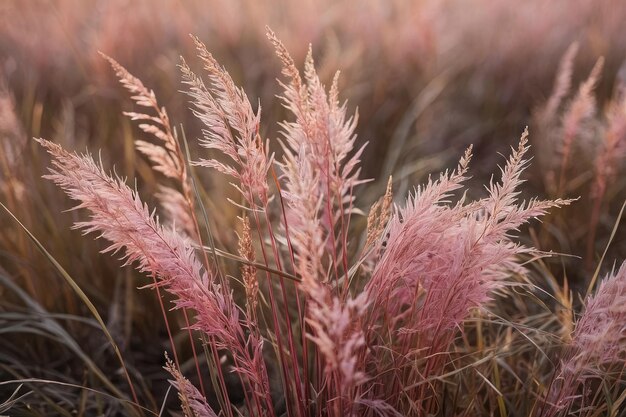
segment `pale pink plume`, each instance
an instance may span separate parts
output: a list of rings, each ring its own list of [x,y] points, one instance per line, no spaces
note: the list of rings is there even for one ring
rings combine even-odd
[[[363,182],[359,177],[360,156],[364,148],[355,149],[357,116],[346,117],[346,104],[340,105],[338,95],[338,73],[334,78],[330,89],[327,93],[315,70],[311,48],[306,58],[303,80],[286,48],[269,29],[268,36],[275,46],[276,52],[283,64],[283,74],[289,77],[289,81],[281,84],[285,90],[281,97],[284,107],[292,113],[296,120],[282,123],[284,138],[283,146],[284,156],[281,165],[284,183],[283,196],[288,204],[288,221],[293,232],[292,241],[297,257],[301,260],[308,257],[321,258],[321,249],[328,253],[336,267],[337,259],[345,255],[344,236],[353,206],[354,188]],[[319,277],[323,280],[328,280],[323,276]]]
[[[522,182],[520,176],[527,163],[524,156],[528,148],[526,131],[502,171],[502,180],[489,186],[489,197],[469,203],[462,198],[455,204],[451,204],[452,192],[461,188],[466,175],[470,151],[462,158],[456,171],[444,174],[437,180],[417,189],[415,195],[409,198],[405,206],[397,209],[390,222],[385,242],[386,248],[367,286],[378,312],[394,319],[404,332],[420,332],[424,343],[457,328],[473,308],[483,306],[492,296],[493,292],[504,286],[510,272],[523,272],[516,259],[517,254],[538,254],[535,250],[521,246],[511,239],[511,234],[528,221],[545,213],[547,209],[569,203],[563,200],[518,202],[519,193],[517,189]]]
[[[151,109],[155,115],[137,112],[125,112],[131,119],[141,121],[139,128],[148,134],[157,139],[157,144],[142,140],[135,140],[135,145],[138,151],[144,154],[151,162],[154,170],[176,181],[180,190],[165,186],[160,186],[157,196],[168,218],[179,230],[183,230],[189,236],[197,240],[198,236],[195,220],[193,216],[194,206],[194,200],[187,171],[186,160],[170,122],[166,109],[158,104],[154,91],[145,87],[141,80],[129,73],[125,68],[112,58],[104,54],[100,54],[110,63],[121,83],[133,96],[131,97],[137,105]]]
[[[575,42],[569,46],[561,60],[556,75],[552,92],[548,100],[537,112],[536,117],[544,129],[548,124],[554,121],[558,110],[567,94],[569,94],[571,88],[574,60],[577,54],[579,47],[579,43]]]
[[[612,369],[616,371],[622,383],[624,379],[624,366],[626,359],[626,261],[616,273],[609,276],[600,283],[594,295],[587,299],[584,312],[577,322],[567,351],[566,358],[560,363],[545,400],[544,416],[554,416],[571,406],[578,398],[577,394],[588,380],[605,378],[607,372]]]
[[[234,185],[253,208],[260,204],[267,204],[268,198],[267,175],[273,161],[273,156],[269,154],[268,143],[264,143],[259,134],[260,108],[255,114],[243,89],[237,87],[228,73],[217,62],[198,38],[194,38],[200,57],[209,76],[210,88],[206,87],[202,79],[195,75],[183,59],[181,66],[184,82],[190,86],[189,96],[193,98],[194,113],[205,125],[200,145],[208,149],[218,150],[232,160],[232,164],[221,162],[213,158],[200,160],[194,163],[200,166],[210,167],[235,178],[239,183]]]
[[[566,174],[574,141],[576,137],[585,137],[589,128],[585,123],[589,121],[594,115],[596,111],[596,102],[593,94],[601,74],[604,63],[604,58],[599,58],[586,81],[581,84],[577,93],[564,113],[562,121],[562,139],[560,143],[560,170],[557,193],[564,193]]]
[[[181,403],[181,408],[185,417],[217,417],[217,415],[207,403],[205,398],[191,382],[183,376],[180,371],[169,358],[166,357],[166,364],[165,368],[175,379],[169,381],[178,392],[179,399]]]
[[[594,182],[592,188],[592,197],[596,198],[604,196],[607,187],[615,178],[620,169],[620,165],[626,155],[626,86],[620,86],[617,90],[617,96],[610,102],[606,112],[607,122],[607,126],[604,135],[604,140],[595,162]]]
[[[79,155],[67,152],[58,145],[42,139],[37,140],[53,157],[51,172],[46,178],[51,179],[73,199],[79,201],[76,209],[87,209],[90,214],[89,220],[76,223],[75,227],[83,229],[85,233],[98,232],[100,237],[112,243],[103,252],[123,252],[122,258],[126,260],[125,265],[136,263],[138,270],[148,274],[156,280],[149,287],[161,286],[174,296],[175,308],[185,308],[195,312],[195,322],[191,324],[193,328],[214,339],[216,347],[230,350],[242,367],[236,370],[245,372],[252,385],[251,389],[269,398],[269,387],[264,362],[260,359],[262,340],[247,335],[239,320],[240,310],[235,304],[230,293],[224,291],[208,274],[196,257],[192,243],[172,229],[163,227],[140,199],[136,191],[131,190],[121,179],[111,177],[88,155]]]

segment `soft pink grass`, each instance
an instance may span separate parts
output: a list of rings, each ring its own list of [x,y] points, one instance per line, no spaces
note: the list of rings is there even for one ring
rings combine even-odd
[[[583,313],[577,322],[565,358],[561,361],[552,381],[545,399],[545,405],[538,415],[549,417],[557,415],[569,409],[577,400],[583,403],[588,400],[584,389],[590,381],[611,378],[610,371],[623,375],[626,358],[626,261],[616,273],[610,275],[601,282],[594,295],[588,298]],[[578,395],[582,391],[582,396]]]
[[[269,36],[283,65],[283,73],[288,77],[281,100],[294,119],[283,122],[283,159],[277,163],[259,132],[260,110],[255,113],[245,94],[198,40],[194,39],[211,84],[207,85],[183,62],[181,69],[198,118],[206,125],[200,146],[223,153],[230,162],[217,161],[213,156],[196,161],[196,165],[214,169],[233,178],[242,197],[243,229],[240,238],[241,270],[247,297],[245,310],[234,303],[226,277],[216,277],[195,257],[197,243],[174,229],[161,225],[155,215],[121,179],[111,177],[88,155],[75,155],[48,141],[38,140],[54,158],[51,174],[47,176],[91,214],[88,220],[75,225],[112,243],[104,252],[122,253],[122,258],[153,278],[152,288],[164,289],[173,295],[175,307],[194,312],[189,328],[199,332],[215,353],[220,348],[232,352],[235,371],[243,384],[247,412],[251,415],[275,415],[263,345],[270,339],[278,364],[287,414],[300,416],[391,415],[406,413],[425,416],[437,409],[438,384],[431,377],[446,374],[454,341],[474,309],[487,310],[492,299],[512,283],[511,275],[526,273],[519,258],[546,255],[516,242],[513,235],[525,224],[570,200],[520,200],[521,175],[527,166],[528,134],[526,130],[501,171],[501,181],[489,183],[486,197],[471,202],[459,194],[468,176],[471,148],[462,156],[457,169],[423,185],[392,211],[390,186],[373,220],[377,222],[356,265],[350,265],[351,219],[355,211],[355,188],[365,182],[359,178],[361,148],[355,147],[355,117],[346,117],[346,106],[339,103],[337,76],[327,91],[316,74],[311,51],[305,61],[303,78],[282,43],[270,31]],[[187,215],[199,237],[187,184],[186,164],[163,109],[157,105],[155,95],[112,60],[114,67],[138,104],[153,108],[158,116],[134,115],[161,127],[141,129],[159,138],[161,146],[140,144],[139,148],[154,164],[155,169],[181,182]],[[173,376],[186,414],[214,415],[200,394],[171,362],[167,368]],[[270,319],[259,314],[260,285],[257,280],[256,248],[260,249],[262,266],[266,269]],[[269,271],[270,266],[299,278],[293,291],[280,274],[276,280]],[[228,404],[228,393],[224,393],[225,415],[236,415]],[[274,176],[277,192],[275,196],[267,174]]]

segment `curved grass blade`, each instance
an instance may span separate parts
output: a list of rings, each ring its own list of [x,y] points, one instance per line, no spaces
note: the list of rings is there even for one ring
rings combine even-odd
[[[133,384],[118,346],[117,345],[96,308],[89,298],[82,290],[76,282],[69,274],[47,250],[43,245],[28,229],[1,201],[0,205],[24,231],[37,247],[39,250],[57,270],[65,281],[66,281],[87,307],[90,311],[100,326],[118,358],[132,393],[135,406],[138,406],[138,399]],[[100,372],[99,376],[107,386],[113,392],[121,398],[125,397],[120,390],[116,387]],[[132,409],[134,415],[139,415],[136,409]]]
[[[587,289],[586,296],[587,297],[589,296],[596,282],[599,275],[600,269],[605,257],[612,242],[615,236],[626,206],[626,200],[622,205],[622,206],[616,220],[610,236],[603,253],[599,261],[593,276],[591,280]]]
[[[36,378],[25,378],[21,379],[4,381],[0,381],[0,386],[15,384],[50,384],[64,387],[80,389],[84,390],[119,401],[127,405],[138,409],[153,416],[158,416],[158,414],[151,410],[130,401],[130,400],[115,396],[105,392],[76,384],[52,380]]]

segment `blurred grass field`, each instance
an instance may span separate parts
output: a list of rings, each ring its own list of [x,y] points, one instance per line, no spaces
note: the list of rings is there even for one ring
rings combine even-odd
[[[154,91],[180,133],[184,132],[194,153],[201,126],[192,114],[180,80],[179,56],[195,56],[191,34],[198,36],[247,94],[252,104],[263,103],[262,136],[277,144],[278,124],[286,115],[278,100],[280,66],[265,35],[266,25],[274,30],[300,64],[311,44],[322,81],[330,85],[335,70],[341,70],[340,87],[350,110],[359,109],[358,142],[369,142],[363,157],[364,177],[375,179],[356,193],[364,212],[384,192],[389,176],[393,175],[394,195],[402,196],[429,176],[453,166],[469,144],[474,144],[472,194],[483,195],[489,175],[528,125],[534,159],[526,174],[528,194],[548,198],[579,198],[572,206],[558,210],[521,233],[520,240],[560,254],[535,265],[537,284],[566,305],[572,289],[574,306],[578,306],[597,267],[604,274],[626,259],[626,231],[616,225],[626,194],[624,175],[626,148],[626,38],[623,34],[626,4],[618,0],[570,0],[511,2],[500,0],[289,1],[71,0],[7,0],[0,3],[0,200],[61,264],[99,310],[139,385],[140,398],[148,407],[158,411],[168,386],[162,366],[167,337],[153,292],[137,292],[146,279],[98,252],[106,246],[71,229],[81,213],[68,210],[69,200],[43,179],[49,160],[31,138],[45,137],[77,152],[102,150],[103,164],[137,185],[143,198],[154,207],[157,182],[148,162],[135,152],[134,139],[146,136],[121,112],[131,110],[133,105],[99,51],[113,57]],[[0,218],[0,382],[24,379],[33,407],[19,407],[16,415],[88,415],[95,410],[112,415],[124,408],[115,398],[33,379],[56,381],[112,393],[112,386],[126,392],[125,381],[103,334],[80,298],[4,209]],[[237,198],[226,179],[199,171],[219,247],[236,253],[237,237],[235,233],[238,211],[223,196]],[[567,125],[583,83],[600,57],[605,60],[585,105],[588,110],[573,124]],[[571,58],[571,80],[555,111],[546,116],[546,105],[559,83],[567,50],[577,44],[577,53]],[[599,163],[611,167],[601,196],[594,189]],[[13,394],[17,384],[0,384],[0,405]],[[188,339],[179,338],[180,349],[189,357]],[[499,343],[506,336],[494,330],[492,343]],[[182,325],[182,317],[172,312],[172,321]],[[548,317],[551,327],[565,322]],[[600,159],[604,151],[613,158]],[[365,218],[354,221],[364,227]],[[564,160],[564,142],[569,152]]]

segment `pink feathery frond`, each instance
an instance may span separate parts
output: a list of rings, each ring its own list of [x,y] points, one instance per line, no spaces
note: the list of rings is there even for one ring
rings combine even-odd
[[[191,243],[172,230],[163,227],[140,199],[137,193],[129,188],[121,179],[112,178],[88,155],[81,156],[67,152],[58,145],[44,140],[38,140],[53,157],[53,168],[46,178],[52,180],[65,191],[71,198],[80,202],[76,208],[84,208],[90,211],[90,220],[75,224],[77,228],[83,229],[85,233],[100,232],[98,236],[112,242],[104,251],[115,253],[122,251],[126,266],[137,262],[139,270],[159,278],[158,284],[174,294],[183,296],[177,302],[180,307],[196,303],[194,307],[198,314],[196,327],[201,327],[208,335],[231,341],[238,337],[235,333],[239,327],[237,316],[238,310],[230,300],[222,296],[221,291],[203,269],[201,264],[196,258]]]
[[[578,42],[573,42],[568,48],[560,60],[552,92],[546,103],[541,108],[538,112],[537,117],[540,123],[545,127],[554,120],[558,110],[562,103],[565,96],[569,93],[571,88],[574,60],[578,52],[579,48]]]
[[[325,276],[323,261],[327,239],[319,217],[323,200],[317,193],[311,191],[319,185],[319,175],[310,164],[307,164],[304,157],[293,157],[288,150],[285,150],[285,159],[293,160],[295,163],[283,164],[283,173],[289,186],[283,192],[283,197],[288,203],[289,209],[286,214],[288,223],[290,227],[290,238],[296,260],[296,272],[302,277],[311,276],[320,278]]]
[[[345,257],[344,236],[353,208],[354,188],[365,181],[359,179],[360,170],[359,163],[364,147],[355,150],[357,116],[346,117],[346,104],[340,104],[338,97],[338,73],[327,93],[316,72],[310,47],[304,66],[304,80],[300,75],[289,53],[274,33],[268,30],[268,34],[283,65],[283,73],[290,79],[285,83],[281,82],[284,91],[281,97],[284,107],[292,113],[296,120],[282,123],[284,140],[282,144],[284,156],[280,164],[284,183],[282,194],[287,203],[287,219],[293,232],[291,239],[296,258],[303,274],[314,272],[322,281],[329,281],[324,265],[324,257],[328,256],[337,274],[339,258]]]
[[[442,175],[438,181],[429,183],[408,200],[405,207],[398,208],[390,223],[385,251],[367,287],[375,302],[390,317],[396,317],[404,332],[418,332],[424,336],[421,340],[426,341],[457,328],[473,308],[482,306],[490,299],[493,292],[504,285],[505,279],[510,272],[524,272],[514,259],[516,255],[536,252],[512,241],[510,234],[531,219],[543,215],[549,208],[567,204],[569,200],[518,202],[520,176],[527,163],[523,158],[527,148],[527,132],[523,133],[518,149],[512,154],[502,172],[502,182],[489,186],[489,197],[472,203],[466,203],[462,200],[452,206],[449,201],[452,191],[461,188],[467,170],[470,154],[469,149],[454,173]],[[412,311],[413,317],[406,318],[406,311]],[[417,302],[414,297],[421,294]]]
[[[577,93],[563,115],[562,124],[562,140],[560,144],[560,152],[561,158],[560,163],[559,192],[563,191],[566,169],[567,169],[574,140],[578,136],[584,135],[587,128],[584,124],[588,120],[595,114],[596,108],[596,102],[593,94],[598,81],[600,77],[604,62],[604,58],[599,58],[586,81],[581,84]]]
[[[217,415],[207,403],[206,399],[190,381],[182,375],[171,360],[166,355],[166,365],[164,368],[171,374],[174,379],[169,381],[171,384],[178,392],[179,399],[181,403],[181,408],[185,417],[217,417]]]
[[[305,62],[305,83],[300,79],[292,80],[289,86],[284,86],[285,92],[282,98],[285,107],[295,115],[295,121],[283,123],[285,141],[284,148],[289,151],[289,157],[284,159],[283,164],[287,165],[305,163],[310,165],[312,170],[319,173],[319,183],[315,192],[320,196],[329,198],[337,208],[338,214],[333,213],[334,217],[345,214],[352,201],[351,190],[362,182],[359,178],[359,161],[363,147],[354,152],[356,137],[355,132],[358,116],[346,118],[346,104],[341,105],[338,100],[338,74],[334,79],[329,93],[326,92],[315,71],[311,50],[310,49]],[[288,192],[293,179],[287,176]],[[286,70],[283,72],[293,74],[294,70]],[[295,91],[298,87],[302,91]]]
[[[334,401],[341,401],[341,408],[348,410],[353,408],[359,398],[356,389],[368,380],[364,367],[364,363],[360,359],[365,348],[365,335],[362,328],[362,318],[369,305],[367,298],[367,293],[362,293],[355,298],[349,298],[344,301],[332,295],[328,287],[318,282],[314,279],[305,279],[302,286],[308,297],[308,304],[306,321],[311,330],[306,336],[315,343],[324,360],[326,381],[337,397]]]
[[[372,278],[368,283],[367,289],[380,304],[387,298],[394,298],[390,292],[396,292],[400,286],[406,285],[402,281],[415,279],[422,265],[428,267],[426,260],[434,258],[435,254],[429,250],[425,250],[430,238],[440,236],[450,225],[457,224],[464,215],[459,204],[457,212],[446,205],[453,192],[462,187],[462,182],[467,179],[466,174],[472,150],[468,149],[455,172],[442,174],[436,182],[431,180],[424,186],[419,186],[414,196],[409,197],[404,208],[397,207],[389,223],[385,243],[386,248],[374,271]],[[439,241],[439,239],[431,241],[434,247]],[[407,300],[398,300],[401,305]]]
[[[134,120],[140,120],[139,128],[146,133],[157,139],[157,144],[142,140],[135,140],[135,148],[147,157],[152,164],[154,170],[161,173],[166,177],[176,180],[181,191],[168,187],[157,195],[168,219],[191,238],[198,239],[196,225],[193,218],[194,200],[188,176],[185,156],[175,135],[166,109],[158,104],[154,91],[149,89],[136,77],[131,74],[115,60],[105,54],[101,54],[111,65],[121,83],[133,96],[131,97],[137,105],[150,108],[157,116],[136,112],[125,112],[124,114]],[[185,204],[173,204],[174,201]]]
[[[181,66],[183,82],[189,86],[188,94],[194,101],[194,114],[206,125],[200,143],[204,148],[217,150],[232,159],[235,166],[211,159],[201,159],[195,162],[196,165],[212,168],[235,178],[239,182],[236,186],[251,206],[256,207],[258,198],[264,205],[268,200],[268,191],[267,174],[273,162],[273,155],[270,156],[268,142],[264,143],[259,134],[260,108],[255,114],[243,89],[237,87],[230,76],[217,62],[199,39],[194,37],[199,54],[210,79],[210,88],[207,88],[201,78],[195,75],[183,59]]]
[[[526,202],[518,202],[519,188],[523,183],[521,175],[528,165],[529,160],[523,159],[529,148],[528,143],[528,129],[526,128],[522,135],[517,149],[512,149],[512,153],[506,165],[501,171],[501,182],[489,184],[489,198],[482,202],[487,213],[486,222],[488,234],[492,234],[499,239],[507,239],[507,231],[517,231],[520,226],[532,219],[545,215],[548,209],[570,204],[572,200],[559,199],[553,200],[542,200],[532,199]]]
[[[426,407],[422,402],[434,393],[431,384],[419,384],[423,379],[442,372],[446,365],[446,356],[455,337],[472,310],[486,308],[496,292],[505,288],[511,274],[524,274],[524,269],[516,258],[520,255],[542,256],[538,251],[513,242],[512,235],[522,224],[545,213],[549,208],[567,204],[568,200],[520,202],[518,188],[522,181],[520,177],[527,163],[524,156],[528,148],[526,130],[502,171],[501,182],[490,184],[488,197],[472,202],[466,202],[464,196],[453,204],[453,193],[461,188],[466,179],[471,150],[467,150],[455,171],[443,173],[437,181],[430,180],[409,197],[404,207],[397,207],[390,221],[381,245],[383,251],[365,288],[371,304],[367,325],[370,329],[380,325],[379,337],[391,343],[394,359],[393,364],[401,375],[397,385],[384,386],[382,398],[394,398],[400,386],[408,397],[416,399],[418,409]],[[366,359],[373,367],[378,367],[381,360],[376,352]]]
[[[157,193],[155,195],[164,211],[167,220],[177,231],[182,231],[188,236],[197,241],[197,232],[195,226],[195,220],[193,214],[190,210],[189,200],[180,192],[176,189],[162,185],[159,185]]]
[[[133,120],[143,121],[139,126],[142,130],[158,139],[161,144],[159,146],[143,141],[136,141],[137,149],[149,158],[154,165],[156,170],[170,178],[179,179],[186,179],[186,168],[183,155],[177,140],[174,135],[166,109],[158,104],[154,91],[147,88],[139,79],[128,72],[125,68],[112,58],[104,54],[100,54],[110,63],[121,83],[134,96],[130,97],[137,105],[150,108],[155,112],[156,116],[133,112],[124,113]]]
[[[290,55],[280,40],[268,28],[268,34],[283,65],[283,72],[290,80],[281,84],[284,90],[282,97],[283,104],[295,117],[295,121],[282,123],[284,139],[281,165],[283,185],[282,196],[287,203],[287,222],[290,232],[289,236],[296,262],[296,272],[302,279],[301,288],[307,296],[306,321],[311,331],[306,335],[315,343],[324,360],[326,382],[337,398],[331,400],[330,410],[350,414],[358,399],[358,387],[367,380],[361,358],[365,343],[365,336],[361,327],[363,314],[369,305],[367,292],[355,298],[334,296],[328,275],[330,270],[324,260],[336,263],[338,255],[345,254],[341,235],[336,229],[340,223],[347,229],[352,208],[354,188],[362,182],[359,178],[359,159],[363,148],[354,151],[356,138],[355,131],[357,117],[346,118],[346,106],[339,104],[337,75],[327,94],[316,72],[310,47],[305,63],[303,80]]]
[[[167,177],[178,179],[178,173],[175,167],[176,164],[174,159],[169,151],[163,147],[143,140],[136,140],[135,145],[137,150],[149,158],[153,165],[154,170],[161,173]],[[149,129],[143,129],[145,132],[150,133]],[[153,127],[152,125],[140,125],[146,127],[148,126]]]
[[[599,58],[592,70],[588,78],[581,84],[577,93],[572,101],[563,117],[564,137],[574,136],[579,128],[580,122],[594,115],[595,109],[595,101],[593,93],[600,78],[604,63],[604,58]]]
[[[592,187],[592,197],[597,198],[603,196],[607,187],[615,178],[619,170],[621,162],[626,154],[626,86],[617,89],[618,93],[616,97],[610,102],[606,113],[607,117],[607,127],[603,139],[602,147],[596,159],[594,166],[594,181]]]
[[[586,304],[584,312],[575,325],[575,329],[568,347],[569,351],[565,359],[561,362],[545,399],[545,416],[554,416],[570,406],[577,398],[576,394],[580,387],[590,379],[606,377],[607,370],[614,365],[618,366],[617,372],[623,372],[623,366],[626,355],[626,261],[616,273],[605,278],[598,287],[594,295],[588,298]]]
[[[577,353],[571,360],[580,369],[597,369],[602,365],[620,362],[626,358],[626,263],[624,263],[617,272],[602,281],[594,295],[588,299],[584,313],[578,321],[572,339],[572,343]]]
[[[252,357],[251,351],[256,353],[262,341],[257,339],[251,350],[248,339],[239,319],[239,309],[235,304],[230,293],[226,292],[204,269],[196,257],[192,243],[172,229],[163,227],[140,199],[136,191],[131,190],[121,179],[112,178],[88,155],[79,155],[67,152],[58,145],[40,138],[39,142],[53,157],[53,165],[47,178],[53,181],[73,199],[79,201],[75,209],[84,208],[90,212],[89,220],[76,223],[75,227],[83,229],[85,233],[98,232],[100,237],[112,243],[103,252],[121,253],[126,265],[137,263],[137,269],[152,276],[156,281],[147,287],[162,287],[174,296],[174,307],[189,309],[197,313],[191,327],[215,339],[216,347],[230,350],[244,368],[254,375],[258,384],[251,388],[269,395],[266,370],[263,362]]]

